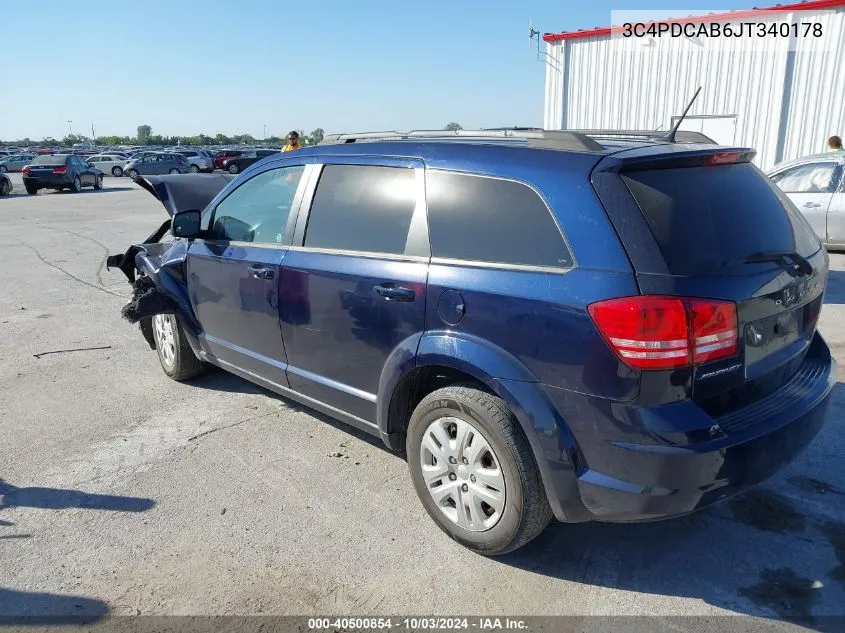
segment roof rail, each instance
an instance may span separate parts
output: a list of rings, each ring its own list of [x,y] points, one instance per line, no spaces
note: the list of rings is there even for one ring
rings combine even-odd
[[[319,144],[323,145],[353,143],[364,141],[423,139],[464,139],[471,140],[494,139],[524,139],[529,147],[589,152],[603,152],[606,148],[596,139],[607,138],[636,138],[665,143],[670,142],[665,135],[656,131],[634,130],[607,130],[597,129],[575,130],[544,130],[536,128],[496,128],[475,130],[418,130],[347,133],[327,135]],[[675,140],[679,142],[717,144],[713,140],[701,133],[690,131],[678,131]]]
[[[567,131],[495,129],[491,130],[445,130],[418,130],[373,132],[327,135],[320,144],[340,144],[364,141],[421,139],[525,139],[529,146],[553,149],[564,149],[573,151],[600,152],[605,149],[600,143],[579,132]]]
[[[652,130],[621,130],[599,129],[580,129],[578,130],[570,130],[590,137],[609,138],[644,138],[657,141],[671,142],[666,137],[665,133]],[[684,130],[679,130],[675,136],[675,141],[679,142],[713,144],[719,144],[711,138],[699,132]]]

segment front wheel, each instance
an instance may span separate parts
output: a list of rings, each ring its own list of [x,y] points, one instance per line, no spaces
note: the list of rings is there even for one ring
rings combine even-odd
[[[231,174],[237,174],[239,171],[238,165],[233,163],[228,166],[228,172]]]
[[[134,169],[130,169],[127,173],[127,174],[133,181],[137,179],[139,173],[138,171]]]
[[[191,164],[190,169],[191,172],[194,173],[199,173],[200,169],[198,165],[194,164]]]
[[[204,372],[204,365],[194,354],[186,339],[180,324],[173,314],[159,314],[152,317],[153,334],[160,363],[165,374],[177,381],[187,380]]]
[[[6,173],[8,170],[6,166],[7,165],[0,165],[0,173]]]
[[[103,180],[104,176],[100,174],[95,177],[94,189],[97,190],[102,190],[103,188]]]
[[[500,398],[475,388],[454,386],[434,391],[422,400],[412,414],[406,438],[406,447],[411,478],[417,493],[429,515],[450,537],[479,554],[490,556],[505,554],[526,544],[542,532],[548,524],[552,515],[532,451],[514,415]]]
[[[175,168],[171,168],[169,171],[169,174],[174,175],[179,174],[180,172],[179,170]]]
[[[114,166],[111,171],[114,177],[122,177],[123,173],[123,169],[119,166]]]

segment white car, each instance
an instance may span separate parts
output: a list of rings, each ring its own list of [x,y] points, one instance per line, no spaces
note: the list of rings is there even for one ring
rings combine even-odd
[[[777,165],[768,172],[769,177],[788,197],[807,220],[822,242],[829,247],[838,249],[845,248],[845,176],[845,152],[839,151],[807,156]]]
[[[118,154],[99,154],[87,158],[87,162],[91,165],[97,168],[105,174],[110,174],[116,177],[122,176],[125,166],[129,161],[129,159]]]

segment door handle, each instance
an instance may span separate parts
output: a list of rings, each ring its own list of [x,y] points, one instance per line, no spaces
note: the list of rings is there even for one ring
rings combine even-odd
[[[251,266],[249,269],[249,273],[251,277],[258,279],[274,279],[274,269],[258,266]]]
[[[377,285],[373,287],[373,291],[384,299],[388,300],[405,301],[407,302],[415,300],[415,293],[413,289],[398,286],[394,284],[388,283],[381,285]]]
[[[808,202],[807,202],[802,206],[805,208],[818,208],[822,206],[820,203]]]

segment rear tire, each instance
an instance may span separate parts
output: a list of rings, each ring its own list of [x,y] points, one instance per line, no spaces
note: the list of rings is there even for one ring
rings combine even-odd
[[[181,325],[173,314],[159,314],[152,317],[153,334],[160,363],[165,374],[177,381],[183,381],[201,374],[205,371],[205,366],[194,354],[184,334]]]
[[[116,177],[122,177],[123,175],[123,169],[118,166],[114,166],[111,171],[113,176]]]
[[[8,170],[9,169],[5,166],[7,165],[0,165],[0,173],[6,173]]]
[[[72,193],[80,193],[82,190],[82,184],[79,176],[75,176],[72,183],[71,188]]]
[[[28,184],[25,188],[28,194],[31,195],[36,195],[38,191],[37,187],[28,186]]]
[[[5,180],[0,181],[0,196],[9,195],[12,191],[12,184],[10,180]]]
[[[175,168],[171,168],[169,171],[169,174],[174,175],[179,174],[180,172],[179,170]]]
[[[199,173],[200,169],[198,165],[194,164],[191,164],[190,171],[193,173]]]
[[[523,435],[518,421],[502,399],[473,387],[452,386],[434,391],[422,400],[412,414],[406,437],[406,448],[412,481],[419,497],[430,516],[446,534],[472,551],[487,556],[501,555],[522,547],[546,529],[552,515],[532,449]]]

